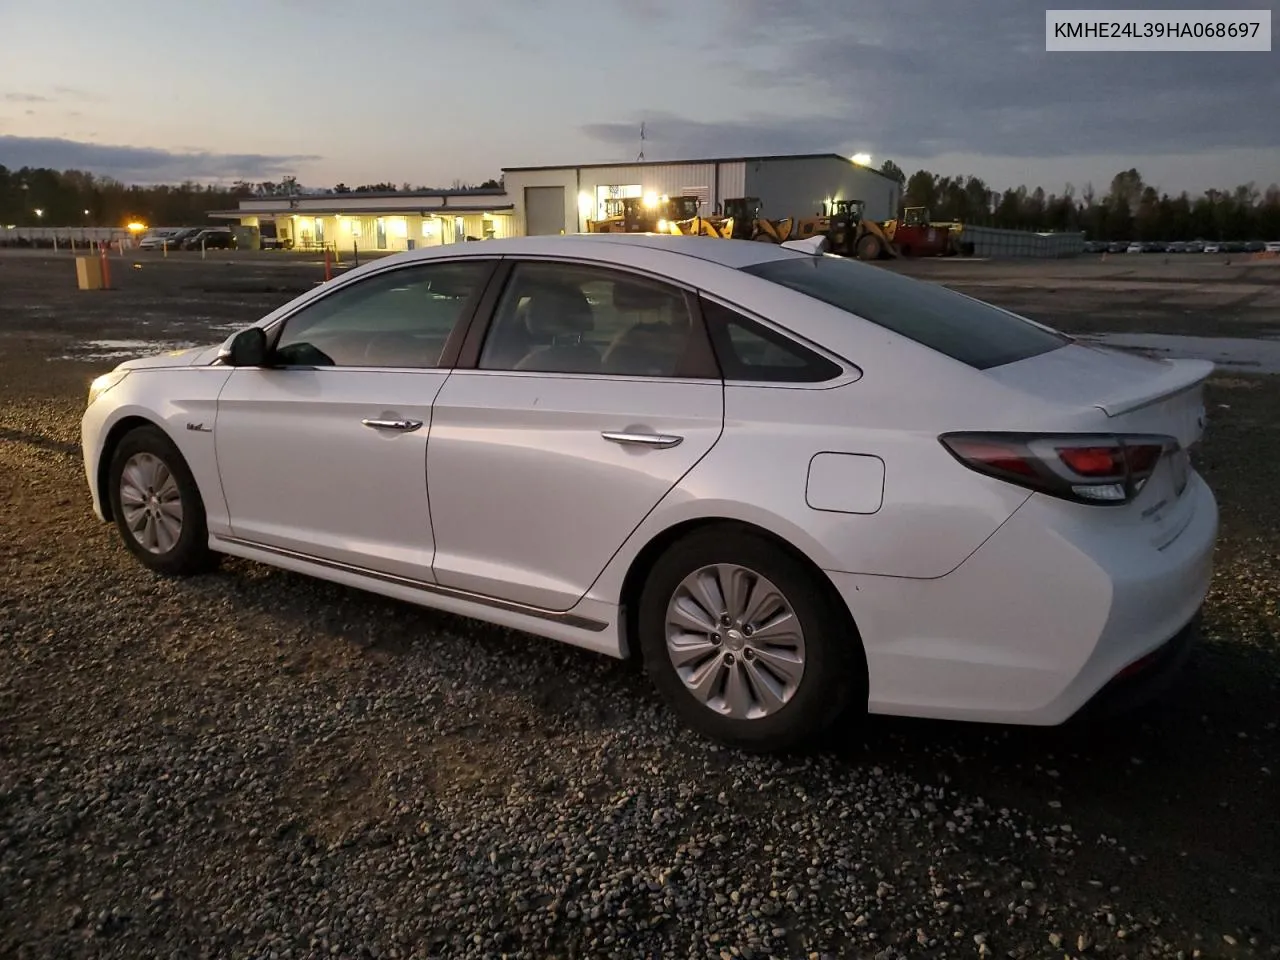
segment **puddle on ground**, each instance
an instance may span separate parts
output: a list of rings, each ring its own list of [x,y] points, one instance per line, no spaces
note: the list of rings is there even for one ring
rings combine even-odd
[[[1126,333],[1110,333],[1093,335],[1082,335],[1078,339],[1109,347],[1140,352],[1163,358],[1200,359],[1212,361],[1222,370],[1244,373],[1280,373],[1280,339],[1207,337],[1181,335]]]
[[[49,359],[62,360],[97,362],[109,360],[124,360],[157,355],[165,352],[188,349],[209,344],[190,341],[168,340],[164,341],[146,340],[93,340],[82,342],[73,348],[73,352]]]

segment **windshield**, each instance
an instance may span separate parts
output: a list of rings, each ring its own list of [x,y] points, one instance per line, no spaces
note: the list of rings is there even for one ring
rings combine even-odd
[[[910,279],[883,268],[833,256],[778,259],[743,268],[745,272],[779,284],[846,311],[978,369],[991,368],[1048,352],[1070,343],[1071,339],[937,284]]]

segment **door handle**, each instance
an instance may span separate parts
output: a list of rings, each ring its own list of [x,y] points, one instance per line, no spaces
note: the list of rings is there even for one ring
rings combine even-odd
[[[419,420],[371,419],[366,418],[361,421],[363,426],[381,430],[391,430],[403,432],[412,432],[422,427],[423,423]]]
[[[616,443],[630,445],[640,445],[658,448],[666,448],[673,447],[681,443],[684,438],[680,436],[663,434],[606,431],[601,434],[605,440]]]

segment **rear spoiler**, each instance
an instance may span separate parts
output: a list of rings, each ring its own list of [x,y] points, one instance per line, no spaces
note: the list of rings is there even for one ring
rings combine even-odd
[[[1210,361],[1186,359],[1170,359],[1161,361],[1166,365],[1165,372],[1144,385],[1142,389],[1136,392],[1127,391],[1113,398],[1100,401],[1095,405],[1110,417],[1116,417],[1160,402],[1202,384],[1215,370],[1215,364]]]

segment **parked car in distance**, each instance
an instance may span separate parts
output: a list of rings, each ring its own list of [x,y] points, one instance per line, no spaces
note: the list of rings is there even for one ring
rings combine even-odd
[[[1186,250],[1189,253],[1200,253],[1204,251],[1205,245],[1205,241],[1201,240],[1194,240],[1187,243]]]
[[[1223,251],[1219,242],[1207,242],[1203,245],[1202,252],[1206,254],[1217,254]]]
[[[1125,253],[1127,250],[1129,245],[1125,242],[1121,241],[1117,241],[1111,243],[1108,247],[1108,253]]]
[[[1159,360],[1097,347],[943,287],[850,259],[815,254],[813,240],[787,244],[634,234],[512,238],[415,250],[370,262],[305,293],[219,345],[126,362],[92,382],[81,430],[91,505],[142,566],[169,576],[206,572],[226,553],[621,657],[638,656],[662,697],[691,728],[738,747],[773,751],[805,742],[848,711],[1042,725],[1132,702],[1177,668],[1189,651],[1210,579],[1218,524],[1216,499],[1189,459],[1203,432],[1207,361]]]
[[[1186,244],[1180,241],[1176,241],[1168,244],[1165,252],[1170,254],[1177,253],[1182,253],[1186,251]]]
[[[161,249],[167,245],[172,246],[174,236],[180,233],[185,228],[153,228],[138,242],[138,248],[144,250]]]
[[[1270,253],[1280,253],[1280,241],[1269,241],[1264,244],[1264,251]]]
[[[168,249],[180,249],[184,246],[185,241],[199,233],[202,228],[196,227],[186,228],[177,231],[168,238]]]
[[[1126,249],[1126,253],[1141,253],[1145,252],[1144,244],[1137,242],[1131,242]]]
[[[184,249],[196,250],[205,249],[230,249],[234,245],[232,232],[229,228],[220,227],[201,229],[186,239],[183,244]]]
[[[1251,253],[1264,252],[1266,249],[1266,242],[1259,240],[1255,240],[1253,241],[1248,241],[1245,245],[1245,251]]]

